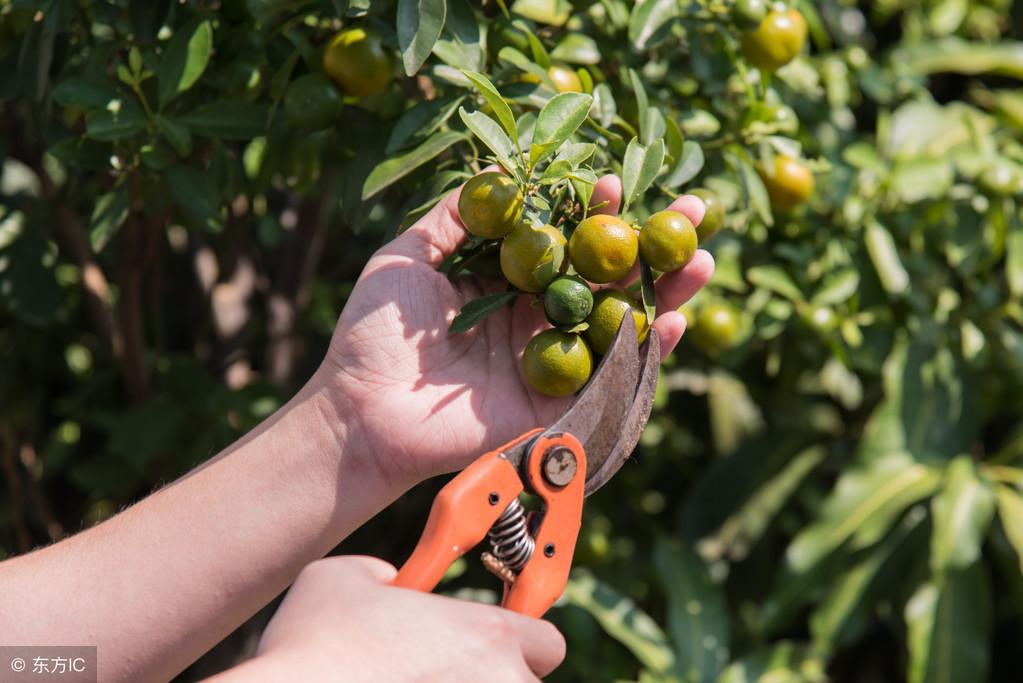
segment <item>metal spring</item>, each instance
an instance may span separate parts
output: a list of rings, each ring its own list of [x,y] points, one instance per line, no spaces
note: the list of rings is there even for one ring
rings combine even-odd
[[[488,538],[493,550],[494,555],[509,568],[517,572],[521,570],[532,555],[535,545],[535,541],[528,531],[524,510],[518,499],[513,499],[488,532]]]

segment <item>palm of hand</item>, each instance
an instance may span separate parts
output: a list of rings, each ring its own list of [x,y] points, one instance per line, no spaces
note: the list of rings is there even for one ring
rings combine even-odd
[[[547,398],[530,390],[520,375],[519,358],[528,340],[546,324],[542,310],[523,296],[466,334],[450,334],[447,326],[464,303],[494,289],[495,282],[464,276],[452,282],[435,267],[465,239],[465,232],[457,216],[457,190],[407,231],[376,253],[366,266],[340,318],[326,363],[334,386],[357,417],[366,443],[389,476],[407,486],[434,474],[462,468],[478,456],[532,428],[551,423],[572,400]],[[704,251],[689,266],[658,281],[658,330],[665,355],[674,347],[685,328],[685,319],[675,310],[708,280],[713,270],[713,259]],[[606,211],[617,211],[620,184],[614,176],[604,176],[594,194],[594,202],[607,200]],[[702,215],[702,204],[694,197],[684,197],[672,205],[698,223]]]

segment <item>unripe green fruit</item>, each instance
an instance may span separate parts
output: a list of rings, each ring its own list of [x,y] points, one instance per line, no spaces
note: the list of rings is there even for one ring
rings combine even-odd
[[[639,252],[644,262],[656,270],[664,272],[674,272],[684,267],[694,256],[698,246],[697,232],[691,221],[682,213],[667,210],[653,214],[648,218],[639,234]]]
[[[544,307],[548,320],[555,325],[573,326],[583,322],[591,312],[593,305],[593,294],[588,284],[579,277],[571,276],[563,276],[557,278],[549,285],[544,294]]]
[[[471,234],[491,239],[498,239],[507,235],[518,225],[521,220],[523,209],[523,197],[516,183],[509,177],[497,172],[486,172],[475,176],[467,181],[460,194],[458,204],[459,215],[465,227]]]

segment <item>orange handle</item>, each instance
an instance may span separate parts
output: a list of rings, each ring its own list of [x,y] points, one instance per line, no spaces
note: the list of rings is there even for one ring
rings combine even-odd
[[[479,458],[444,487],[434,501],[421,539],[410,557],[398,572],[393,585],[424,591],[432,591],[455,560],[483,540],[487,532],[513,498],[523,491],[523,485],[516,467],[500,456],[503,451],[538,433],[539,428]]]

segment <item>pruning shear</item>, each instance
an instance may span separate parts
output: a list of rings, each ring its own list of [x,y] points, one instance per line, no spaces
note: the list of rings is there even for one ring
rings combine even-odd
[[[633,450],[648,420],[655,390],[660,359],[658,334],[651,329],[644,346],[640,349],[633,317],[627,315],[591,380],[570,408],[548,428],[537,428],[478,458],[444,487],[435,498],[424,531],[414,551],[398,573],[393,585],[432,592],[452,563],[488,536],[492,551],[483,553],[483,564],[504,582],[503,607],[534,617],[541,617],[565,590],[581,521],[583,500],[607,482],[617,472]],[[537,496],[542,504],[540,510],[527,514],[518,497],[523,491]]]

